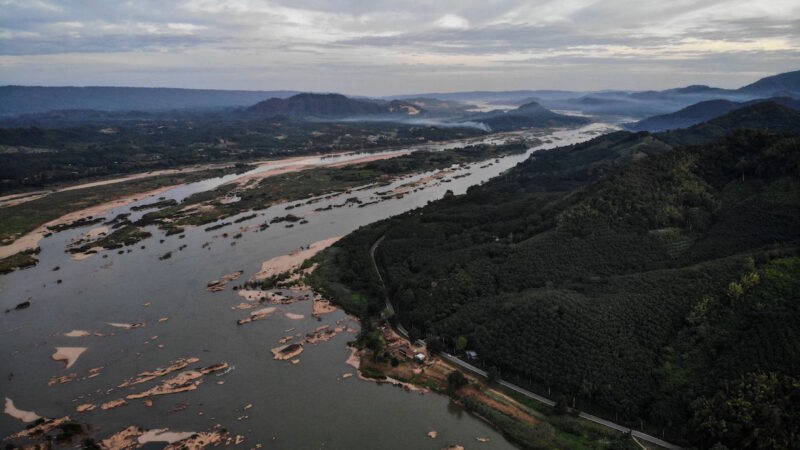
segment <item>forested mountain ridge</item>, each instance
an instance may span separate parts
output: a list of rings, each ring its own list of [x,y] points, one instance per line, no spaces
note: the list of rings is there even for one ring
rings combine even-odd
[[[765,100],[758,100],[747,102],[736,102],[725,100],[710,100],[697,103],[672,113],[654,116],[625,126],[632,131],[658,131],[684,128],[708,121],[734,110],[762,102],[774,102],[795,110],[800,110],[800,100],[788,97],[778,97]]]
[[[497,110],[474,115],[469,119],[484,123],[493,131],[508,131],[521,128],[530,127],[550,127],[573,126],[585,124],[591,121],[584,117],[572,116],[556,113],[542,106],[538,103],[534,101],[530,101],[514,109],[506,111]]]
[[[673,149],[667,142],[696,141],[731,130],[724,127],[767,128],[765,123],[792,125],[790,114],[777,105],[755,105],[694,129],[663,135],[615,133],[576,146],[540,152],[504,175],[459,197],[450,197],[350,234],[318,258],[322,263],[313,281],[348,309],[362,314],[382,310],[382,299],[368,252],[376,238],[386,236],[375,254],[399,319],[413,334],[439,342],[450,351],[477,350],[485,367],[496,366],[507,379],[574,399],[578,406],[633,425],[645,420],[654,432],[686,445],[762,448],[789,448],[797,445],[800,354],[800,288],[797,275],[800,229],[800,121],[794,121],[794,131],[739,130],[697,145]],[[765,410],[753,410],[752,399],[759,394]]]
[[[413,104],[398,100],[387,102],[355,99],[339,94],[324,94],[302,93],[288,98],[272,98],[258,103],[246,109],[248,114],[266,117],[286,117],[296,119],[334,119],[343,118],[400,115],[406,115],[411,116],[419,114],[421,110]]]

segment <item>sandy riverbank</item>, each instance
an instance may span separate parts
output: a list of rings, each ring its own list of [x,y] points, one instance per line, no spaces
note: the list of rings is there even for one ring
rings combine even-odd
[[[111,201],[96,205],[91,207],[68,213],[58,218],[48,222],[14,241],[13,243],[4,246],[0,246],[0,259],[5,258],[26,250],[36,248],[40,240],[49,232],[48,227],[70,223],[82,218],[103,216],[113,209],[124,206],[142,199],[158,195],[179,185],[167,186],[142,193],[133,194]]]
[[[263,280],[272,276],[287,272],[297,268],[306,260],[314,256],[320,251],[332,245],[342,237],[336,236],[312,243],[308,247],[299,249],[287,255],[282,255],[275,257],[263,262],[260,269],[253,277],[254,280]]]

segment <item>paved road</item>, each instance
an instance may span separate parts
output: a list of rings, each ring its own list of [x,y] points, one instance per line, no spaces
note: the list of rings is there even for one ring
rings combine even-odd
[[[613,429],[625,433],[630,432],[632,436],[671,450],[680,450],[682,447],[669,443],[654,436],[632,429],[584,412],[579,412],[579,417],[584,419]],[[527,397],[533,399],[549,406],[555,406],[554,401],[513,384],[503,380],[497,382],[504,387]],[[373,244],[370,250],[371,259],[384,291],[386,307],[392,316],[396,313],[390,300],[383,280],[374,256],[377,248],[384,240],[385,235],[383,235]],[[487,377],[487,372],[454,356],[441,351],[440,357],[467,370],[483,377]],[[402,325],[398,323],[397,328],[398,332],[408,339],[408,333]]]

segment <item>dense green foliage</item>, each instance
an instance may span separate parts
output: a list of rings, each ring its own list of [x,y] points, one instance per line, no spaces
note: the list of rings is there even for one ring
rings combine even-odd
[[[698,145],[673,149],[671,143],[698,142],[736,128],[768,122],[792,129],[791,114],[783,107],[758,105],[681,132],[658,135],[619,133],[603,136],[584,144],[538,153],[510,172],[459,197],[449,197],[428,206],[359,230],[317,257],[323,263],[311,280],[347,308],[360,313],[383,310],[383,294],[370,258],[370,246],[385,235],[375,255],[400,322],[429,336],[442,337],[448,351],[476,349],[485,367],[496,366],[506,379],[573,399],[579,406],[638,428],[641,420],[652,425],[648,430],[680,443],[710,446],[718,442],[741,448],[786,448],[798,426],[796,375],[800,369],[800,286],[798,282],[798,246],[800,242],[800,136],[759,131],[741,131]],[[748,410],[754,398],[767,409]]]
[[[38,248],[35,250],[26,250],[7,257],[0,259],[0,274],[6,274],[18,269],[22,269],[34,266],[38,263],[38,259],[36,256],[39,252]]]
[[[197,117],[180,116],[176,119],[134,120],[103,125],[82,124],[61,128],[26,127],[22,128],[0,128],[0,193],[43,187],[55,183],[63,183],[127,173],[148,171],[209,162],[251,161],[263,158],[379,148],[475,136],[484,132],[474,128],[445,128],[387,123],[314,123],[253,119],[209,115]]]

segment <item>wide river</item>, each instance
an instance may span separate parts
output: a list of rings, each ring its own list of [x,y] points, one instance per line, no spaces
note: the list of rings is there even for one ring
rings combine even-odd
[[[545,143],[525,153],[453,170],[445,177],[451,182],[436,182],[402,197],[358,208],[354,206],[313,211],[356,195],[364,202],[375,201],[377,193],[432,174],[419,174],[378,188],[361,190],[290,210],[292,214],[306,217],[308,223],[289,228],[277,223],[260,232],[256,225],[287,213],[287,204],[273,205],[248,221],[207,232],[201,227],[186,230],[184,238],[150,228],[154,236],[120,252],[111,249],[78,262],[64,252],[68,243],[94,227],[62,231],[42,240],[38,266],[0,276],[0,309],[5,310],[29,299],[31,307],[0,315],[0,400],[10,397],[18,408],[49,418],[67,416],[93,426],[92,436],[99,441],[131,425],[177,431],[207,431],[219,425],[245,440],[237,447],[281,449],[437,449],[457,443],[468,448],[508,449],[515,448],[490,426],[439,395],[411,393],[401,388],[359,380],[346,362],[350,352],[346,344],[356,336],[351,332],[341,333],[330,341],[306,346],[298,364],[274,360],[270,351],[284,335],[311,332],[317,327],[347,317],[340,310],[317,319],[311,316],[311,301],[278,306],[278,312],[263,320],[237,327],[236,321],[250,312],[231,308],[244,300],[231,288],[258,272],[261,262],[320,240],[349,233],[359,227],[424,205],[451,190],[458,195],[510,168],[537,150],[579,142],[614,128],[600,123],[578,129],[530,133]],[[174,374],[131,388],[119,388],[118,384],[143,372],[167,366],[177,358],[199,357],[198,367],[227,362],[231,369],[206,376],[196,390],[154,397],[150,407],[142,400],[129,400],[126,406],[102,411],[99,405],[150,388]],[[179,187],[160,195],[178,199],[231,180],[225,177]],[[51,358],[57,347],[87,347],[72,368]],[[207,292],[206,283],[237,270],[245,271],[241,279],[220,292]],[[4,413],[0,417],[0,438],[25,428],[23,423]],[[130,211],[131,206],[155,201],[146,199],[110,212],[106,218]],[[101,336],[66,337],[71,330],[85,330]],[[94,411],[77,413],[76,406],[89,403],[98,405]],[[49,383],[53,377],[77,375],[66,383]],[[109,323],[146,324],[132,329],[113,327]],[[221,237],[249,226],[240,239]],[[323,164],[326,158],[311,158],[303,164]],[[286,317],[286,312],[305,316],[301,319]],[[173,251],[171,259],[158,259],[168,251]],[[505,137],[489,137],[483,141],[502,141]],[[433,440],[426,433],[435,430],[439,435]],[[485,443],[476,442],[477,436],[490,439]],[[440,149],[464,143],[433,146]]]

